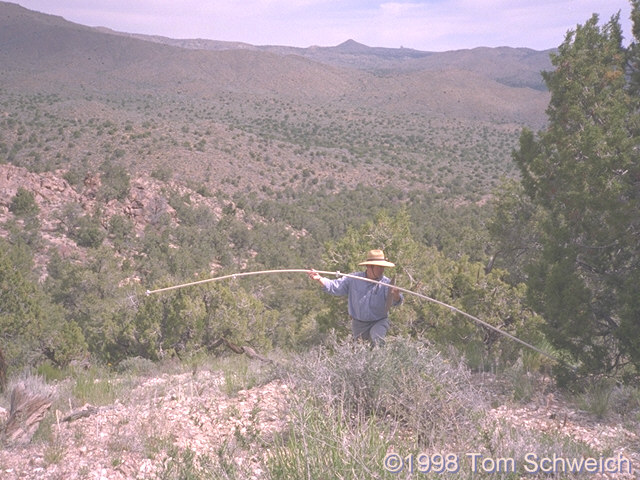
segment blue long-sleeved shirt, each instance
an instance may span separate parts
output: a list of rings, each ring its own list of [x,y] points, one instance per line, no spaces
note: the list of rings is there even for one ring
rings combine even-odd
[[[322,280],[324,291],[332,295],[344,296],[348,296],[348,312],[351,317],[364,322],[370,322],[382,320],[388,316],[386,308],[387,296],[391,294],[389,287],[350,277],[340,277],[333,280],[324,278]],[[357,272],[350,275],[366,278],[366,272]],[[379,281],[386,284],[390,284],[390,279],[384,275]],[[402,303],[403,298],[401,294],[399,301],[392,303],[392,306],[396,306]]]

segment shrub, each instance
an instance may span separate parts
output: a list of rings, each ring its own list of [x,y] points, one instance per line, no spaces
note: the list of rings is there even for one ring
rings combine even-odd
[[[17,193],[13,198],[9,207],[9,209],[15,216],[23,217],[37,214],[39,212],[39,208],[35,200],[34,194],[30,191],[22,187],[19,187]]]
[[[101,167],[102,174],[101,177],[100,198],[107,202],[114,199],[120,200],[124,200],[130,192],[130,177],[125,168],[119,165],[114,165],[109,162],[105,162]]]
[[[100,224],[98,220],[88,216],[79,217],[76,228],[73,232],[73,237],[79,246],[85,247],[96,248],[102,244],[106,236],[106,233]]]
[[[390,338],[384,347],[372,349],[367,344],[347,342],[332,345],[330,349],[321,347],[313,350],[302,360],[293,361],[290,376],[296,390],[302,390],[322,404],[344,412],[345,418],[362,419],[376,418],[382,419],[390,425],[390,429],[409,428],[415,432],[415,441],[424,446],[431,446],[440,441],[453,441],[471,425],[474,414],[483,404],[471,385],[469,371],[461,364],[456,364],[445,358],[436,350],[416,341]]]
[[[596,415],[600,419],[604,418],[610,410],[610,403],[614,388],[613,382],[609,379],[605,378],[597,378],[588,382],[583,392],[578,395],[577,400],[578,405],[584,410]]]
[[[63,179],[67,181],[72,186],[80,185],[86,175],[86,169],[82,169],[78,167],[71,166],[68,171],[63,174]]]
[[[113,215],[109,221],[108,226],[108,233],[113,242],[115,248],[119,251],[123,249],[128,239],[132,238],[134,234],[134,226],[131,220],[123,215]]]
[[[249,345],[262,353],[272,349],[271,337],[278,320],[277,312],[269,311],[261,301],[241,288],[232,289],[221,284],[201,289],[195,288],[161,296],[147,297],[136,312],[134,320],[136,355],[153,360],[159,359],[168,353],[186,355],[209,346],[222,337],[236,345]]]
[[[276,438],[268,460],[269,479],[305,478],[411,478],[425,466],[416,452],[426,452],[437,461],[436,454],[451,455],[454,459],[439,458],[459,467],[459,472],[433,475],[444,479],[471,478],[477,480],[525,478],[528,472],[524,468],[524,456],[579,458],[585,456],[598,457],[597,453],[584,444],[573,441],[564,435],[530,430],[487,414],[486,401],[473,386],[473,375],[457,361],[449,360],[429,346],[411,340],[390,338],[383,347],[371,349],[363,344],[329,342],[327,347],[318,348],[294,358],[283,368],[292,392],[289,428]],[[472,467],[469,455],[460,452],[472,452],[476,461],[495,458],[496,454],[513,462],[500,465],[501,471],[479,470],[467,477]],[[566,473],[562,479],[570,480],[582,478],[584,473]],[[394,462],[387,462],[388,455],[397,455]],[[409,464],[408,453],[414,459]]]
[[[173,169],[166,165],[161,165],[154,168],[151,172],[151,177],[162,182],[166,182],[170,181],[173,175]]]

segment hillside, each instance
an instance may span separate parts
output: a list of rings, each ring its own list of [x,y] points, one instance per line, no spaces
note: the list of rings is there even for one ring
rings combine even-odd
[[[48,392],[57,415],[46,419],[31,443],[0,450],[0,475],[7,480],[51,480],[59,478],[165,479],[299,479],[308,471],[312,478],[387,479],[410,479],[430,466],[423,460],[411,470],[409,464],[394,473],[385,455],[417,455],[414,450],[457,459],[458,472],[444,478],[511,478],[550,479],[550,464],[525,463],[526,457],[578,461],[585,458],[612,459],[616,471],[603,468],[593,474],[568,470],[561,478],[568,480],[633,480],[640,465],[637,404],[629,404],[623,388],[615,391],[603,416],[590,411],[599,404],[551,390],[543,375],[513,377],[513,372],[498,374],[471,373],[425,348],[409,346],[416,366],[406,366],[410,372],[425,368],[430,375],[428,382],[417,376],[407,379],[386,377],[393,363],[404,360],[395,340],[386,351],[371,352],[357,346],[338,345],[334,355],[370,381],[377,378],[380,384],[368,384],[363,378],[353,379],[337,363],[328,362],[322,349],[277,360],[277,367],[237,355],[218,358],[193,358],[189,366],[167,361],[157,365],[134,358],[114,374],[92,369],[58,383]],[[491,468],[489,462],[497,455],[502,461],[513,459],[513,470]],[[514,397],[512,383],[516,377],[526,389],[525,397]],[[416,402],[415,383],[423,387],[421,394],[430,396],[430,402]],[[477,466],[474,470],[471,454],[481,456]],[[565,472],[564,463],[556,463],[556,473]],[[363,364],[383,358],[387,364]],[[339,416],[353,411],[351,420]],[[0,405],[0,421],[7,415]],[[361,387],[357,393],[348,390],[356,386]],[[395,410],[384,410],[396,402]],[[446,388],[445,397],[437,389]]]
[[[107,32],[181,48],[200,50],[244,50],[270,52],[285,56],[292,55],[301,56],[317,62],[335,66],[352,68],[382,74],[392,74],[396,72],[429,71],[433,72],[452,69],[473,72],[511,87],[527,87],[539,90],[546,90],[540,72],[552,69],[549,56],[552,51],[536,51],[531,49],[506,47],[494,48],[481,47],[470,49],[445,52],[431,52],[402,48],[393,48],[371,47],[349,40],[333,47],[322,47],[314,46],[306,48],[279,46],[257,46],[235,42],[228,42],[200,39],[173,39],[165,37],[123,33],[102,29]]]
[[[545,321],[528,302],[526,284],[493,262],[497,247],[489,232],[492,220],[509,224],[520,211],[536,216],[511,198],[495,216],[492,199],[505,180],[519,177],[511,157],[523,128],[536,130],[545,126],[548,97],[539,72],[550,67],[549,52],[507,48],[481,48],[440,53],[370,47],[350,40],[333,47],[258,46],[203,39],[169,39],[91,28],[0,1],[0,426],[0,477],[11,479],[184,479],[413,478],[427,467],[444,479],[498,480],[560,477],[547,470],[525,471],[525,456],[601,462],[599,472],[562,472],[562,480],[632,480],[639,470],[640,389],[604,375],[574,378],[568,354],[555,350],[544,331]],[[392,314],[386,343],[378,348],[351,340],[345,299],[324,295],[303,269],[321,268],[338,273],[358,269],[363,250],[382,247],[396,264],[392,278],[410,293]],[[506,238],[539,249],[533,229]],[[603,458],[624,459],[617,471],[604,471]],[[482,472],[469,464],[469,455],[483,455]]]
[[[506,48],[438,53],[368,47],[349,40],[335,47],[298,49],[276,46],[257,47],[208,41],[147,38],[78,25],[58,17],[34,12],[10,3],[0,2],[0,163],[19,171],[3,178],[1,237],[9,237],[16,218],[10,211],[11,201],[21,187],[30,190],[40,204],[39,221],[48,229],[39,253],[45,260],[48,244],[74,245],[60,218],[74,211],[93,218],[106,230],[111,217],[122,216],[134,224],[139,236],[146,226],[131,205],[138,205],[140,192],[158,205],[176,207],[175,197],[203,198],[219,212],[227,208],[248,228],[257,222],[282,222],[295,231],[305,232],[317,248],[329,231],[337,236],[351,225],[360,225],[374,209],[407,207],[413,211],[418,230],[438,228],[419,220],[440,206],[483,205],[503,179],[518,175],[510,156],[523,127],[538,129],[544,122],[548,93],[539,89],[539,69],[549,67],[548,53]],[[115,200],[113,190],[127,185],[106,185],[105,178],[113,168],[124,168],[134,187]],[[65,186],[53,203],[45,201],[37,179]],[[320,203],[353,204],[350,220],[320,207]],[[241,256],[250,256],[253,249],[249,245]],[[442,239],[441,233],[433,232],[428,235]]]
[[[245,264],[255,257],[286,258],[278,247],[284,244],[297,261],[307,261],[303,255],[315,255],[322,244],[367,221],[380,209],[410,209],[417,233],[445,247],[455,235],[478,239],[459,210],[454,220],[448,210],[459,206],[482,207],[503,178],[518,175],[510,157],[522,127],[537,128],[543,124],[548,93],[528,86],[531,74],[543,66],[548,53],[505,48],[436,53],[374,48],[348,41],[335,47],[294,50],[283,48],[145,38],[78,25],[57,17],[34,12],[10,3],[0,2],[0,163],[3,168],[0,237],[10,238],[21,228],[40,228],[33,243],[40,275],[55,245],[64,255],[85,254],[80,233],[94,233],[113,249],[116,234],[110,221],[125,221],[136,235],[120,253],[137,257],[146,247],[143,232],[166,213],[173,226],[195,221],[192,213],[177,210],[205,206],[210,212],[197,228],[224,225],[213,247],[199,248],[210,260],[176,267],[184,274],[193,274],[193,269]],[[32,193],[38,206],[38,227],[30,225],[11,212],[11,203],[22,187]],[[483,250],[475,245],[455,254],[481,259]],[[198,250],[194,240],[182,239],[186,248]],[[78,221],[88,223],[84,232],[69,224]],[[472,213],[473,223],[482,224],[483,216]],[[295,236],[277,237],[282,232],[295,232]],[[278,237],[280,245],[264,246]],[[174,246],[180,240],[162,238]]]
[[[466,93],[452,102],[471,100],[467,112],[472,117],[509,120],[537,124],[541,121],[545,95],[527,88],[518,88],[518,97],[525,105],[538,101],[539,111],[509,112],[503,113],[499,103],[492,109],[474,109],[473,97],[500,96],[511,87],[540,86],[539,71],[550,67],[547,53],[513,49],[480,49],[440,54],[421,52],[409,55],[402,50],[371,48],[350,41],[336,47],[289,50],[285,47],[248,47],[225,44],[225,48],[194,48],[190,42],[159,42],[153,37],[132,37],[76,25],[55,17],[32,12],[12,4],[2,3],[0,14],[0,59],[3,63],[3,85],[10,90],[18,86],[22,91],[79,88],[88,93],[106,92],[149,93],[160,95],[179,93],[207,98],[227,92],[274,95],[282,99],[330,102],[339,105],[361,105],[366,107],[373,94],[381,91],[390,93],[382,103],[387,111],[411,111],[432,114],[447,114],[446,104],[435,108],[434,96],[465,78],[468,72],[479,74],[466,82]],[[451,75],[443,79],[434,78],[432,85],[423,86],[404,73],[449,70]],[[390,83],[366,70],[384,71],[394,79]],[[372,58],[380,59],[381,65],[370,64]],[[346,66],[369,66],[365,68],[340,68]],[[409,101],[397,105],[398,97]],[[374,100],[373,107],[381,107],[380,102]]]
[[[543,124],[548,94],[538,89],[512,85],[527,85],[547,54],[510,49],[479,49],[462,52],[400,56],[396,52],[355,45],[353,41],[325,50],[311,48],[294,54],[279,47],[267,48],[186,49],[181,43],[171,46],[73,24],[64,19],[32,12],[12,4],[0,3],[0,94],[3,124],[0,145],[3,160],[36,171],[84,166],[95,170],[104,160],[113,159],[135,172],[149,172],[170,166],[176,180],[212,191],[255,193],[262,196],[289,189],[328,185],[330,189],[354,188],[358,184],[395,186],[409,192],[415,189],[445,192],[455,186],[453,194],[476,201],[496,186],[501,175],[513,175],[510,154],[522,126],[537,128]],[[366,67],[372,58],[381,58],[389,64]],[[370,166],[368,176],[361,175],[363,163]],[[351,62],[360,68],[344,66]],[[335,60],[348,56],[350,61]]]

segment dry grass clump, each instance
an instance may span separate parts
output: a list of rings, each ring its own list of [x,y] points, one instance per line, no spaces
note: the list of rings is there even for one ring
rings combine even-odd
[[[294,396],[291,400],[290,427],[280,438],[272,452],[269,464],[270,478],[398,478],[384,468],[385,456],[390,451],[409,453],[417,450],[450,451],[465,443],[469,433],[474,431],[477,419],[484,404],[469,380],[470,373],[464,366],[443,357],[440,353],[418,342],[405,339],[390,339],[383,347],[371,349],[367,344],[333,342],[326,347],[320,347],[292,359],[285,368]]]
[[[334,343],[328,348],[318,348],[291,363],[290,380],[299,394],[305,392],[304,398],[312,397],[325,408],[340,412],[346,419],[361,422],[373,419],[383,420],[392,432],[405,432],[418,446],[426,447],[444,443],[457,443],[468,436],[468,431],[479,411],[485,407],[484,402],[471,383],[469,370],[463,365],[446,358],[439,352],[421,343],[405,339],[390,339],[382,348],[372,348],[363,343]]]
[[[488,415],[492,393],[476,389],[470,370],[462,363],[423,343],[408,339],[392,338],[382,347],[372,349],[366,344],[333,342],[293,358],[285,367],[285,374],[294,394],[290,400],[290,421],[288,429],[278,437],[269,457],[268,468],[270,478],[412,478],[417,473],[428,473],[427,467],[441,479],[487,479],[548,478],[548,472],[534,471],[534,464],[526,459],[597,457],[599,453],[559,432],[541,432],[514,426]],[[579,473],[563,472],[566,479],[581,478]]]

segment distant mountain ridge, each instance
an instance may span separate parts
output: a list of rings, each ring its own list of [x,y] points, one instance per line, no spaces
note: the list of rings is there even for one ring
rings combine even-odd
[[[547,89],[539,72],[551,69],[550,54],[553,50],[538,51],[526,48],[498,47],[494,48],[482,47],[444,52],[432,52],[403,48],[370,47],[350,39],[336,46],[330,47],[311,46],[306,48],[281,46],[257,46],[245,43],[198,39],[172,39],[167,37],[122,33],[107,29],[102,29],[111,33],[187,49],[206,50],[247,50],[268,52],[283,55],[298,55],[319,62],[331,65],[380,72],[402,71],[407,72],[425,70],[434,71],[453,68],[485,74],[491,78],[508,86],[527,87],[543,91]]]
[[[501,48],[482,48],[439,53],[372,47],[350,40],[334,47],[312,47],[254,46],[246,44],[208,40],[179,40],[121,33],[74,24],[59,17],[30,11],[15,4],[0,2],[0,79],[4,88],[37,91],[56,91],[75,90],[131,94],[216,96],[226,93],[277,96],[304,101],[370,106],[391,111],[398,109],[441,115],[455,114],[535,125],[543,123],[547,97],[539,71],[550,68],[548,53],[525,49]]]

